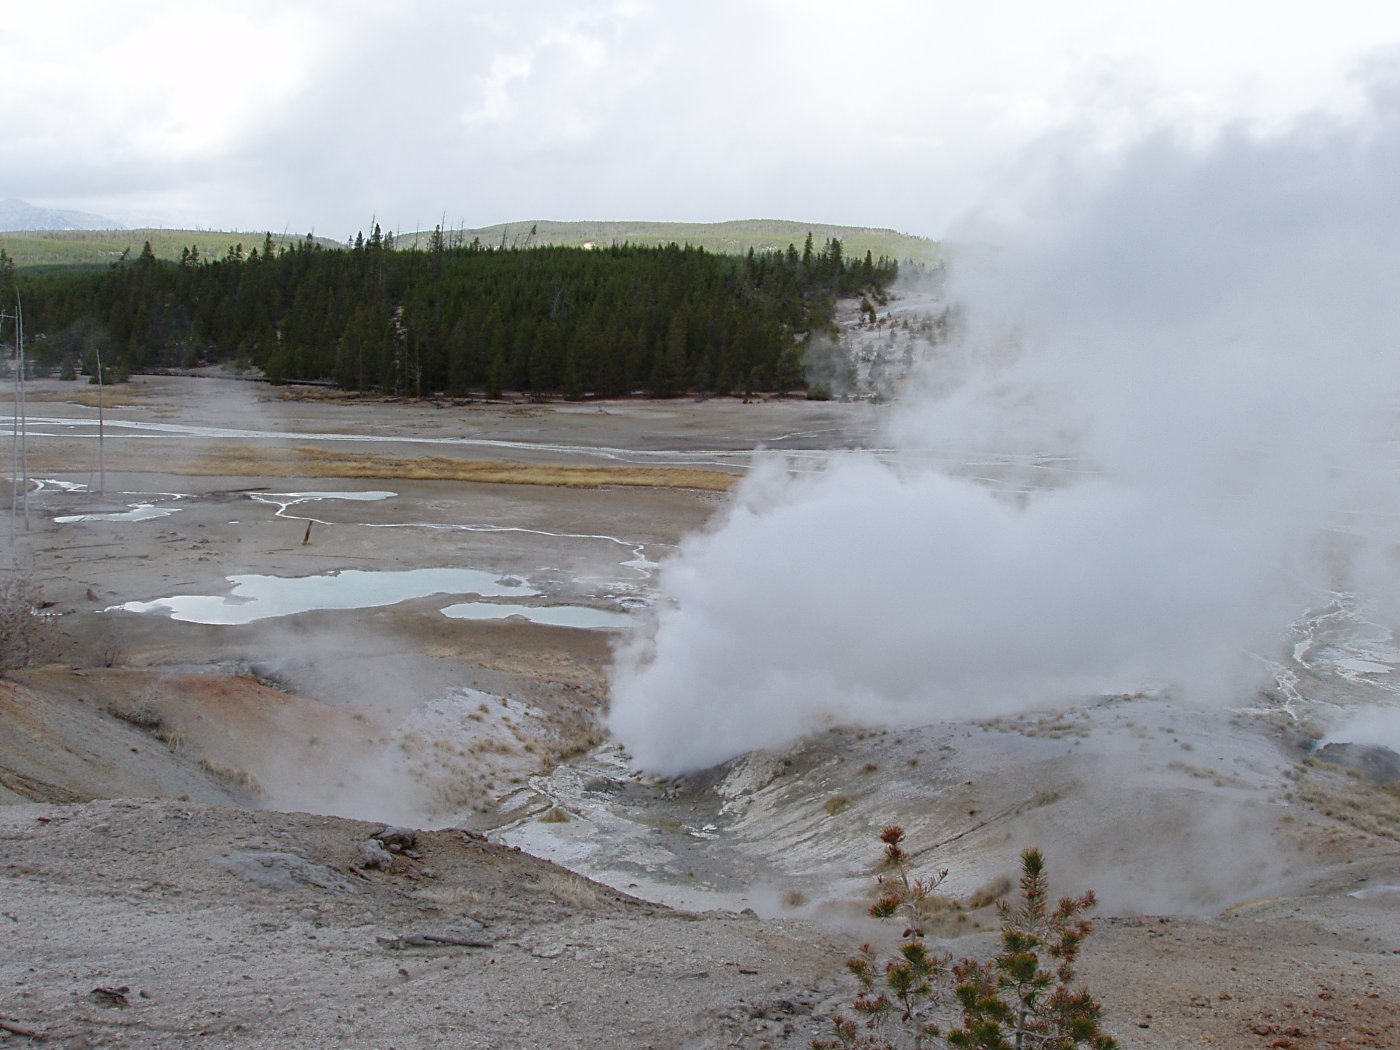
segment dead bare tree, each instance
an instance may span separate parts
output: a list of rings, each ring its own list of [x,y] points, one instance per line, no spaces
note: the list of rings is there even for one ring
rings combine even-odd
[[[42,598],[42,587],[26,574],[18,573],[0,578],[0,671],[25,667],[34,656],[48,621],[41,610]]]

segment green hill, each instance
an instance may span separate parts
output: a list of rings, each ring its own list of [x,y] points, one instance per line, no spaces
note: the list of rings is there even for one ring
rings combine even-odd
[[[715,223],[689,223],[628,221],[562,222],[540,220],[443,231],[450,244],[468,245],[476,238],[486,247],[607,246],[626,244],[638,246],[691,245],[716,254],[743,254],[749,251],[781,251],[791,244],[801,249],[809,231],[818,249],[829,239],[839,239],[848,258],[861,258],[868,250],[874,257],[931,262],[940,258],[940,242],[887,229],[777,220],[740,220]],[[178,260],[185,249],[197,247],[202,258],[210,261],[224,257],[238,243],[245,253],[263,245],[266,234],[260,231],[136,229],[124,230],[0,232],[0,245],[20,269],[58,271],[96,267],[118,261],[126,251],[134,258],[148,240],[157,259]],[[428,248],[431,230],[394,234],[398,248]],[[306,240],[304,236],[272,235],[272,240],[279,248]],[[343,242],[317,237],[323,247],[345,247]]]
[[[484,246],[606,246],[626,243],[639,246],[663,246],[670,243],[699,247],[713,253],[744,254],[751,248],[757,251],[783,251],[790,243],[801,249],[809,231],[818,249],[829,238],[839,239],[848,258],[860,258],[868,251],[875,257],[931,262],[939,258],[939,242],[886,229],[762,219],[706,223],[627,221],[565,222],[534,220],[470,229],[443,230],[450,243],[468,244],[478,237]],[[427,248],[431,230],[396,234],[396,245],[401,248]]]
[[[245,252],[261,247],[267,235],[263,232],[155,229],[93,230],[10,232],[0,233],[0,245],[20,269],[79,269],[103,265],[118,261],[126,251],[134,258],[148,240],[157,259],[179,260],[183,249],[197,247],[201,256],[211,260],[223,257],[232,247],[241,243]],[[306,239],[300,236],[272,235],[272,240],[279,248]],[[317,238],[324,247],[339,247],[339,242]]]

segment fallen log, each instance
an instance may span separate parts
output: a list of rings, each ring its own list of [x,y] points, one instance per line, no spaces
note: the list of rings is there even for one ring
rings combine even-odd
[[[408,948],[455,947],[486,949],[494,947],[494,942],[472,937],[464,933],[450,932],[439,933],[417,933],[400,936],[375,937],[379,943],[392,950],[400,950]]]
[[[37,1040],[42,1040],[45,1038],[41,1033],[4,1020],[0,1020],[0,1029],[14,1035]]]

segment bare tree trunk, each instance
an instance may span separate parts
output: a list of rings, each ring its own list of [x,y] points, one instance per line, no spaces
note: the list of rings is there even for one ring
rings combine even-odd
[[[103,377],[100,348],[95,348],[97,375],[99,390],[99,480],[98,491],[99,495],[105,495],[105,425]]]
[[[27,454],[27,405],[25,391],[25,377],[26,365],[23,347],[23,328],[22,305],[16,291],[17,352],[19,357],[20,377],[19,383],[21,416],[20,421],[22,482],[23,486],[22,495],[25,528],[27,532],[30,527],[29,504],[29,476]]]

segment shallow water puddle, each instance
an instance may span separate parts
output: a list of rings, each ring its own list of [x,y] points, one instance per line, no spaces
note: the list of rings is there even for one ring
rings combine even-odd
[[[541,625],[588,629],[625,629],[635,621],[627,612],[603,610],[585,606],[536,606],[479,601],[452,605],[443,609],[441,613],[451,618],[477,620],[503,619],[518,616]]]
[[[315,610],[375,608],[435,594],[528,597],[541,593],[521,580],[474,569],[439,568],[392,571],[343,570],[315,576],[287,578],[255,574],[228,576],[233,586],[228,595],[179,595],[147,602],[133,601],[106,610],[164,614],[181,621],[217,625],[241,625],[264,619]]]
[[[476,533],[515,533],[558,540],[596,542],[619,546],[631,552],[631,556],[619,562],[620,567],[628,570],[645,580],[650,580],[660,564],[645,555],[647,544],[610,535],[557,532],[512,525],[477,523],[417,521],[359,521],[351,523],[361,527],[376,529],[422,529]],[[308,516],[302,505],[327,500],[343,500],[363,502],[385,500],[397,496],[396,492],[372,490],[361,492],[296,492],[282,493],[248,492],[248,498],[257,503],[277,507],[274,517],[325,524],[321,519]],[[627,582],[603,580],[595,582],[626,588]]]
[[[253,501],[279,507],[276,516],[285,516],[285,512],[291,507],[306,503],[330,500],[360,502],[377,502],[395,497],[397,493],[391,491],[375,490],[365,491],[332,491],[310,492],[266,493],[251,492],[246,495]]]
[[[170,506],[158,506],[148,503],[138,503],[131,506],[127,511],[119,512],[94,513],[58,516],[53,519],[54,523],[63,524],[94,522],[136,522],[162,518],[178,512],[182,508]]]
[[[128,510],[95,512],[56,516],[52,520],[59,524],[67,524],[93,522],[138,522],[162,518],[180,511],[180,507],[144,500],[127,504]],[[44,478],[32,480],[35,493],[46,492],[57,492],[72,496],[91,495],[89,484]],[[178,501],[188,498],[187,494],[160,492],[123,492],[110,494],[113,502],[125,497],[152,497],[162,500]]]

